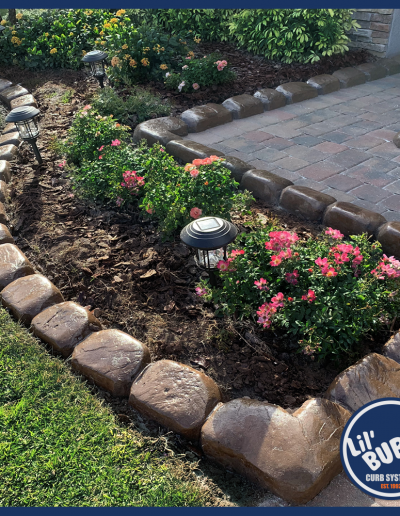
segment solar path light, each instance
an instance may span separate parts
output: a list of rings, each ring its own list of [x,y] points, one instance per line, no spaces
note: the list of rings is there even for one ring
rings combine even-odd
[[[180,236],[183,243],[195,250],[195,260],[198,266],[208,272],[211,284],[215,284],[215,270],[220,260],[227,260],[227,246],[235,240],[238,232],[236,227],[230,222],[217,217],[203,217],[193,221],[182,229]]]
[[[36,144],[37,137],[39,136],[39,129],[35,118],[40,112],[38,109],[32,106],[23,106],[13,109],[7,116],[5,122],[14,123],[18,130],[20,136],[22,140],[27,141],[31,145],[39,164],[43,163],[41,156]]]
[[[104,88],[104,79],[106,75],[105,70],[105,61],[108,56],[108,54],[102,51],[96,50],[87,53],[82,59],[83,63],[90,65],[91,73],[90,71],[91,76],[95,77],[99,82],[101,88]]]

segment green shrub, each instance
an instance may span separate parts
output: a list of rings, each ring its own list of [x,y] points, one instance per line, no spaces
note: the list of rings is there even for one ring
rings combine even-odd
[[[142,122],[151,118],[170,115],[171,111],[171,104],[163,101],[160,96],[152,93],[140,87],[134,87],[117,93],[111,88],[106,87],[98,92],[92,101],[93,108],[107,116],[112,114],[115,120],[123,124],[130,122]],[[121,95],[125,95],[123,99]]]
[[[97,149],[96,157],[92,157],[92,159],[83,161],[79,166],[72,169],[71,174],[74,183],[74,187],[83,196],[103,203],[113,201],[119,206],[124,203],[128,203],[135,200],[143,183],[143,177],[138,174],[134,173],[131,179],[131,174],[137,163],[137,150],[131,145],[116,139],[107,144],[103,145]]]
[[[273,226],[245,235],[241,235],[234,244],[235,248],[226,262],[220,261],[218,265],[223,287],[211,289],[204,281],[198,288],[198,293],[217,304],[221,313],[235,314],[239,318],[251,316],[266,328],[280,328],[299,339],[299,347],[308,355],[316,353],[323,357],[330,355],[340,356],[353,354],[360,339],[367,334],[389,325],[397,315],[400,305],[399,287],[400,283],[400,262],[382,255],[380,243],[370,243],[366,235],[351,236],[352,244],[343,242],[339,231],[328,228],[319,238],[300,241],[297,236],[286,231],[272,231]]]
[[[241,11],[238,9],[155,9],[152,15],[157,23],[173,33],[188,30],[205,41],[226,41],[230,39],[229,24],[233,14]]]
[[[295,62],[313,62],[319,60],[321,56],[328,56],[349,50],[346,44],[349,39],[345,32],[358,25],[355,20],[350,19],[353,10],[345,9],[257,9],[255,10],[244,10],[234,15],[230,25],[230,31],[240,45],[255,54],[259,54],[268,58],[288,63]]]
[[[67,140],[64,145],[64,153],[68,159],[75,164],[79,164],[86,160],[98,160],[98,150],[101,146],[110,144],[112,140],[119,140],[125,143],[128,139],[127,131],[129,128],[118,123],[114,120],[112,115],[106,116],[101,116],[91,105],[87,105],[77,113],[70,129]]]
[[[246,209],[245,203],[250,201],[251,197],[238,194],[238,183],[232,179],[229,169],[225,168],[221,159],[216,156],[212,156],[203,160],[195,160],[183,168],[176,165],[172,157],[167,154],[160,145],[154,145],[148,154],[148,158],[145,163],[146,169],[145,175],[144,196],[142,200],[141,207],[157,218],[160,222],[160,227],[167,235],[171,235],[199,216],[215,215],[230,220],[230,213],[234,204],[242,211]]]
[[[135,29],[130,23],[130,19],[125,17],[119,22],[111,23],[118,18],[114,17],[103,23],[103,30],[104,34],[95,41],[96,48],[107,51],[111,60],[111,65],[106,72],[113,82],[122,82],[129,85],[155,79],[160,80],[165,72],[173,70],[183,56],[188,54],[191,44],[184,35],[170,35],[150,26],[141,26]]]
[[[93,10],[84,10],[50,9],[38,14],[30,15],[17,13],[18,24],[14,27],[5,22],[5,29],[0,40],[0,63],[7,65],[14,64],[22,67],[43,69],[56,67],[77,69],[82,66],[81,59],[84,54],[93,48],[96,34],[95,27],[101,27],[104,19],[108,14],[108,10],[97,9]]]
[[[227,61],[223,60],[218,60],[215,53],[200,59],[191,58],[189,55],[184,62],[179,73],[167,73],[165,83],[167,89],[176,90],[187,92],[192,92],[202,87],[207,87],[216,84],[223,84],[235,80],[235,73],[229,67]]]

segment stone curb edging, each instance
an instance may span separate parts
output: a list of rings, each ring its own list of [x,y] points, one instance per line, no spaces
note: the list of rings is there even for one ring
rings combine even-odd
[[[211,378],[189,366],[168,360],[152,362],[147,347],[129,335],[118,330],[104,330],[92,313],[74,302],[64,301],[62,294],[47,278],[35,272],[29,261],[16,245],[6,226],[7,219],[2,201],[7,196],[6,185],[11,179],[10,162],[17,153],[16,140],[12,127],[7,126],[0,141],[0,283],[2,303],[39,338],[64,357],[72,356],[71,365],[74,370],[115,396],[129,396],[129,402],[137,411],[188,438],[199,440],[206,456],[240,473],[292,503],[302,505],[318,494],[341,470],[339,447],[341,432],[350,414],[360,406],[360,398],[354,397],[352,377],[362,378],[359,387],[372,382],[374,386],[365,402],[388,395],[400,396],[400,341],[398,334],[385,345],[384,356],[371,354],[338,375],[323,398],[310,399],[292,413],[270,403],[247,399],[237,399],[222,404],[219,388]],[[179,118],[167,117],[144,122],[135,128],[134,137],[137,141],[144,138],[151,144],[159,141],[174,156],[185,161],[221,153],[194,142],[182,141],[182,136],[291,103],[339,89],[338,82],[360,76],[349,72],[340,77],[317,76],[304,83],[289,83],[274,90],[264,89],[252,96],[240,95],[224,102],[222,106],[212,104],[189,110]],[[265,170],[255,170],[238,158],[225,156],[233,177],[260,199],[305,218],[331,225],[348,235],[366,231],[378,238],[388,253],[400,256],[400,223],[387,221],[380,215],[347,203],[338,202],[332,197],[309,188],[296,186],[291,182]],[[23,88],[0,79],[0,99],[11,108],[14,101],[36,103],[35,99]],[[380,366],[381,378],[373,378],[370,373],[371,364]],[[250,427],[252,431],[252,446],[248,444]],[[364,73],[374,77],[370,66]]]
[[[151,144],[158,142],[166,147],[167,152],[184,162],[190,162],[194,159],[202,159],[211,154],[224,157],[234,179],[240,183],[240,188],[249,190],[256,198],[302,218],[338,229],[347,236],[367,232],[380,242],[385,253],[400,257],[400,222],[389,222],[380,214],[347,202],[339,202],[333,197],[307,187],[299,187],[275,174],[264,170],[256,170],[240,159],[228,156],[210,147],[188,140],[182,140],[181,136],[185,136],[192,132],[201,132],[210,128],[291,104],[350,87],[391,75],[400,73],[400,55],[393,58],[385,58],[373,63],[365,63],[356,67],[349,67],[336,71],[332,75],[326,74],[313,77],[306,82],[291,82],[280,85],[275,90],[267,88],[257,91],[254,96],[243,94],[229,98],[220,105],[210,104],[195,107],[185,111],[179,117],[164,117],[143,122],[137,126],[134,132],[134,141],[144,138]],[[396,146],[400,147],[400,133],[395,136],[393,141]]]

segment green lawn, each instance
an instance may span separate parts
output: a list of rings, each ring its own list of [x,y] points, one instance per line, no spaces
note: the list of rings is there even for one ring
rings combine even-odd
[[[205,505],[206,499],[186,461],[168,456],[161,443],[118,425],[109,409],[91,393],[86,385],[73,375],[63,361],[50,355],[26,330],[12,320],[4,309],[0,309],[0,506],[192,506]]]

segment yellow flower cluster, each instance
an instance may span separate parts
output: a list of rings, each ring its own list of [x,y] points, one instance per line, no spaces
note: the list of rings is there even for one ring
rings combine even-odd
[[[118,19],[116,18],[112,18],[110,21],[111,24],[114,24],[118,23]]]
[[[201,39],[199,37],[195,37],[194,40],[196,44],[197,42],[197,44],[201,42]]]
[[[141,61],[142,65],[146,67],[147,66],[149,65],[149,60],[147,58],[143,58]]]
[[[13,30],[12,33],[12,35],[16,35],[17,33],[17,31]]]
[[[85,56],[87,53],[85,50],[82,50],[82,56]]]
[[[102,36],[106,33],[103,31],[104,30],[100,31],[100,35],[102,35]]]
[[[161,64],[160,67],[161,70],[167,70],[168,68],[169,67],[165,64]]]
[[[104,46],[105,44],[106,46],[106,41],[101,41],[100,44]]]
[[[110,23],[109,22],[105,22],[104,24],[104,28],[107,28],[108,29],[112,27]]]
[[[180,38],[179,41],[182,45],[186,45],[188,43],[186,41],[182,41]]]
[[[111,65],[114,67],[119,67],[121,63],[120,59],[116,56],[114,56],[111,61]]]
[[[125,60],[127,60],[131,59],[131,56],[129,54],[125,54],[124,57]]]
[[[54,54],[57,53],[57,49],[56,48],[52,48],[50,51],[50,54]]]
[[[89,11],[84,11],[84,14],[88,16],[89,16],[94,12],[91,10]]]
[[[45,33],[45,36],[48,37],[49,35],[49,33]]]
[[[6,24],[6,20],[3,19],[0,23],[0,25],[5,26]]]
[[[125,43],[122,47],[122,49],[126,50],[127,48],[128,50],[128,45],[126,44]]]
[[[22,41],[18,38],[19,37],[14,36],[11,38],[11,42],[15,45],[20,45]]]
[[[144,47],[146,48],[143,48],[142,52],[145,53],[151,50],[150,49],[149,47]]]
[[[159,44],[158,44],[153,47],[153,51],[155,51],[159,54],[161,52],[165,51],[165,48],[160,46]]]
[[[116,16],[121,16],[127,12],[123,9],[121,9],[117,11]]]
[[[132,58],[129,62],[129,65],[134,68],[136,68],[137,62],[133,59]]]
[[[194,58],[195,56],[194,52],[193,51],[189,51],[188,53],[188,57]]]
[[[16,16],[17,20],[20,20],[23,16],[23,14],[22,13],[18,13]]]
[[[73,36],[74,35],[73,32],[70,32],[69,36]]]

